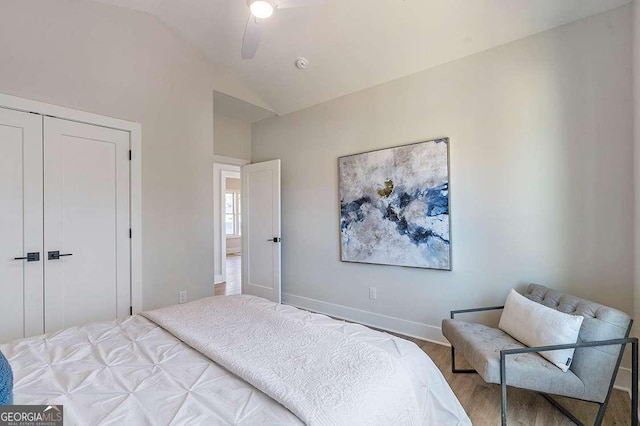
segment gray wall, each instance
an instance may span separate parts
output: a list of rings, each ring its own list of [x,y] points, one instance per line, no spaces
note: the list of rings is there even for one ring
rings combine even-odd
[[[631,61],[631,7],[627,6],[567,25],[301,111],[255,123],[252,128],[252,161],[282,159],[283,289],[284,301],[414,335],[440,340],[439,325],[450,309],[503,303],[509,289],[535,281],[632,312],[633,283],[633,135]],[[339,156],[445,136],[450,137],[453,272],[339,262],[339,212],[337,160]],[[377,301],[368,299],[368,287],[377,287]]]
[[[223,70],[214,67],[198,52],[172,33],[157,20],[146,14],[87,1],[61,0],[3,0],[0,5],[0,92],[142,123],[143,138],[143,307],[147,309],[178,302],[178,291],[187,289],[190,299],[211,295],[213,279],[213,202],[212,198],[213,126],[213,90],[218,89],[252,101],[251,94]]]
[[[244,121],[214,114],[214,134],[215,146],[214,153],[218,155],[251,161],[251,124]]]

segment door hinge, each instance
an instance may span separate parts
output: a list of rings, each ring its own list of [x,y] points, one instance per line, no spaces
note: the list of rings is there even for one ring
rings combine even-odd
[[[132,150],[129,150],[129,161],[133,160],[132,159]]]
[[[133,315],[133,309],[131,305],[130,308],[130,315]]]
[[[130,227],[129,232],[129,238],[132,239],[132,230]]]

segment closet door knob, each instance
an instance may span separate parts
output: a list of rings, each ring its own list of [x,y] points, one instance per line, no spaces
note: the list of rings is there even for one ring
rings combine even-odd
[[[16,260],[27,260],[28,262],[39,261],[40,259],[40,253],[38,252],[29,252],[26,257],[17,257],[13,259]]]
[[[49,251],[48,254],[48,260],[57,260],[61,257],[67,256],[71,256],[73,255],[72,253],[60,254],[60,252],[58,251]]]

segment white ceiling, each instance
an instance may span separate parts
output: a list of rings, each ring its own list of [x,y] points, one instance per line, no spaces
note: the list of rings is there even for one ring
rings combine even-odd
[[[244,78],[248,86],[256,93],[277,113],[281,115],[403,76],[626,4],[632,0],[329,0],[324,4],[302,8],[278,10],[265,24],[262,42],[255,58],[251,60],[240,60],[240,51],[243,33],[249,13],[245,0],[96,0],[103,3],[141,10],[153,14],[177,33],[204,52],[213,62],[225,64]],[[303,72],[295,68],[294,61],[300,55],[310,60],[310,67]]]
[[[265,109],[224,93],[214,90],[214,110],[216,115],[219,115],[234,119],[241,120],[250,123],[256,122],[275,115],[273,111],[267,110]]]

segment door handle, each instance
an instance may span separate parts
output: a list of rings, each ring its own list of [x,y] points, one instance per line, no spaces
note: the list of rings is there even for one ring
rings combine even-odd
[[[48,254],[48,260],[57,260],[61,257],[70,256],[74,255],[72,253],[60,254],[60,252],[58,251],[49,251]]]
[[[274,237],[272,238],[271,238],[266,241],[271,242],[272,242],[276,243],[281,242],[281,238],[279,237]]]
[[[30,252],[24,257],[17,257],[13,259],[16,260],[27,260],[28,262],[39,261],[40,259],[40,253],[38,252]]]

